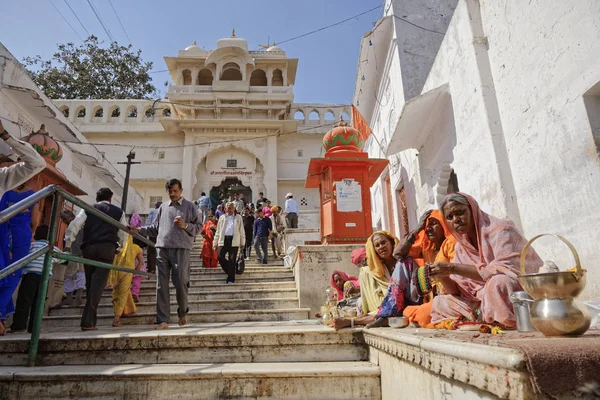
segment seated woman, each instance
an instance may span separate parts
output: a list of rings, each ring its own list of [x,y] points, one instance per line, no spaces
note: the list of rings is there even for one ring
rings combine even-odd
[[[384,298],[387,291],[390,279],[396,264],[396,260],[393,255],[393,250],[399,241],[393,234],[385,231],[377,231],[369,237],[366,243],[367,266],[360,268],[359,279],[361,294],[361,306],[362,316],[355,319],[336,318],[334,322],[334,327],[336,330],[357,325],[365,325],[373,322],[379,307]]]
[[[488,323],[498,323],[507,328],[516,328],[516,323],[513,308],[509,298],[512,292],[522,290],[517,278],[520,273],[520,254],[527,241],[510,220],[496,218],[482,211],[475,199],[468,195],[460,193],[453,193],[445,197],[440,208],[444,216],[446,224],[457,241],[455,248],[455,257],[453,262],[436,262],[430,266],[430,277],[441,282],[446,294],[433,298],[431,316],[433,325],[448,319],[463,319]],[[535,273],[543,263],[534,250],[530,248],[527,255],[526,267],[527,273]]]
[[[454,246],[456,242],[453,236],[443,222],[442,212],[436,210],[430,210],[424,214],[418,227],[409,234],[405,242],[397,246],[394,252],[395,257],[399,259],[391,279],[386,296],[379,309],[376,317],[376,321],[367,327],[388,326],[387,318],[401,316],[406,309],[410,307],[409,319],[415,320],[421,325],[427,323],[429,312],[420,313],[425,315],[425,319],[416,317],[416,307],[423,303],[428,303],[433,297],[435,287],[423,287],[423,282],[419,283],[419,267],[424,274],[427,267],[423,265],[442,260],[448,261],[454,257]]]
[[[331,276],[331,285],[336,291],[338,296],[337,297],[338,301],[349,297],[360,296],[360,284],[358,278],[350,275],[342,271],[334,270]]]

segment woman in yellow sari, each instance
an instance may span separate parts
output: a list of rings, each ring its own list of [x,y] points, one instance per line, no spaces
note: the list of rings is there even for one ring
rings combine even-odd
[[[108,281],[108,285],[113,287],[112,298],[114,313],[113,327],[118,327],[122,326],[120,320],[121,316],[130,316],[135,314],[136,310],[136,306],[130,289],[132,280],[134,275],[129,272],[124,272],[115,270],[111,270]],[[132,236],[128,235],[125,245],[121,251],[117,253],[113,261],[113,265],[139,271],[144,264],[143,251],[138,245],[133,243]]]
[[[334,321],[334,327],[336,330],[357,325],[366,325],[375,321],[375,317],[382,302],[386,295],[389,283],[397,261],[393,255],[394,248],[398,245],[399,241],[392,233],[385,231],[377,231],[370,236],[366,243],[367,266],[360,269],[359,278],[361,293],[361,316],[353,320],[342,318],[336,318]]]

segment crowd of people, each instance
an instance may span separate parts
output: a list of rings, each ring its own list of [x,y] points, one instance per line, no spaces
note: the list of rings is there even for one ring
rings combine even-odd
[[[170,320],[170,280],[175,288],[179,326],[187,323],[190,270],[190,253],[197,235],[201,234],[204,239],[201,256],[203,267],[216,268],[219,263],[227,275],[226,283],[231,284],[235,282],[238,255],[245,260],[250,258],[253,245],[259,262],[268,264],[268,246],[269,240],[276,258],[284,255],[281,236],[287,225],[283,222],[283,209],[274,205],[260,193],[256,204],[246,203],[243,194],[234,194],[230,201],[221,203],[213,210],[210,199],[203,193],[198,201],[189,201],[183,198],[183,188],[180,180],[172,179],[165,185],[170,201],[157,203],[144,222],[139,214],[134,214],[127,220],[124,212],[112,203],[113,192],[108,188],[99,188],[93,207],[128,228],[128,233],[103,220],[93,213],[81,210],[76,214],[70,210],[64,210],[59,217],[66,226],[62,249],[53,248],[57,251],[120,267],[125,270],[115,270],[53,259],[44,313],[54,308],[83,305],[80,327],[83,331],[96,330],[98,308],[104,289],[112,289],[113,327],[122,326],[121,317],[135,315],[143,276],[134,272],[145,271],[157,275],[156,329],[166,329]],[[10,332],[31,331],[37,303],[37,298],[44,260],[43,255],[0,281],[0,334],[5,334],[5,318],[14,315]],[[0,226],[0,269],[47,245],[49,226],[44,224],[37,225],[39,214],[38,205],[33,205]],[[27,145],[23,155],[24,163],[17,164],[20,168],[0,169],[0,180],[4,172],[23,173],[19,181],[10,182],[15,188],[4,193],[0,201],[0,212],[34,193],[23,181],[39,172],[39,167],[27,169],[22,166],[32,159],[39,162],[37,158],[29,157],[28,151],[36,152]],[[297,205],[291,193],[286,196],[287,220],[297,220]],[[156,245],[150,246],[132,236],[138,232]],[[13,298],[18,287],[15,308]],[[145,249],[147,264],[143,258]]]
[[[247,203],[242,193],[234,193],[230,201],[218,203],[214,211],[211,206],[210,198],[203,192],[196,203],[199,209],[200,217],[203,222],[201,233],[204,240],[201,255],[203,266],[207,268],[217,268],[218,263],[227,275],[226,283],[231,284],[235,282],[236,270],[240,259],[249,260],[252,255],[252,248],[254,248],[257,262],[263,264],[268,264],[268,250],[270,242],[273,255],[277,258],[284,258],[284,252],[282,236],[287,227],[298,228],[298,205],[291,192],[286,195],[285,209],[273,204],[260,191],[257,203]]]
[[[452,193],[445,197],[438,210],[430,210],[423,215],[417,228],[402,241],[388,231],[376,231],[368,239],[364,248],[353,251],[352,260],[359,268],[357,277],[341,271],[334,271],[331,276],[331,285],[337,294],[340,306],[349,307],[356,305],[356,317],[337,317],[332,320],[332,325],[337,329],[365,325],[369,328],[388,326],[388,318],[403,316],[416,325],[427,328],[454,329],[465,324],[486,325],[490,328],[505,329],[516,329],[516,319],[509,297],[511,293],[522,290],[518,280],[520,273],[520,255],[527,241],[510,220],[496,218],[482,211],[475,199],[465,193]],[[533,249],[529,248],[526,257],[526,273],[536,273],[543,263]]]

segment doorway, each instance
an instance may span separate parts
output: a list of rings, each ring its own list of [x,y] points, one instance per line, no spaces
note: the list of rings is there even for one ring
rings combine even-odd
[[[235,193],[242,194],[244,195],[244,199],[247,204],[253,201],[251,188],[243,185],[239,179],[234,177],[228,177],[222,181],[220,185],[212,187],[210,191],[210,200],[213,209],[216,209],[217,205],[224,201],[232,200]]]

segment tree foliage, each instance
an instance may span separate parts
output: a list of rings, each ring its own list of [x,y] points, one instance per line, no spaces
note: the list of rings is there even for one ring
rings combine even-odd
[[[52,56],[51,60],[43,60],[41,56],[27,57],[22,61],[37,84],[48,97],[55,99],[137,99],[153,97],[156,93],[156,88],[152,85],[149,73],[152,67],[153,62],[144,62],[141,57],[141,50],[134,51],[131,45],[121,46],[113,41],[108,48],[103,48],[97,37],[91,35],[80,46],[76,46],[72,43],[58,44],[58,51]]]

